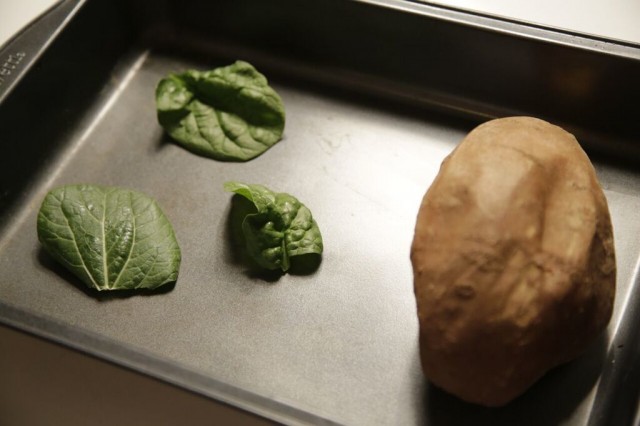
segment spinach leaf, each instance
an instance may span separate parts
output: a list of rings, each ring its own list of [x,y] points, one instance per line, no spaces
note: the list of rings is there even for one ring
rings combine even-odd
[[[257,209],[257,213],[249,214],[243,220],[242,227],[248,253],[260,266],[269,269],[280,269],[285,272],[290,268],[290,257],[308,254],[321,254],[323,250],[323,243],[319,228],[309,209],[294,197],[285,193],[276,193],[261,185],[232,182],[226,182],[224,186],[225,190],[241,195],[251,201]]]
[[[177,280],[181,258],[181,253],[171,225],[155,200],[141,193],[125,189],[90,185],[69,185],[52,190],[46,195],[40,209],[37,220],[38,237],[45,250],[56,260],[82,280],[89,287],[98,290],[112,290],[145,288],[152,289]]]
[[[247,161],[261,154],[280,140],[284,129],[285,119],[284,105],[279,95],[269,86],[266,78],[247,62],[238,61],[231,65],[204,72],[191,70],[178,74],[172,74],[160,81],[156,90],[156,102],[159,122],[171,137],[185,148],[196,154],[219,160],[234,161]]]

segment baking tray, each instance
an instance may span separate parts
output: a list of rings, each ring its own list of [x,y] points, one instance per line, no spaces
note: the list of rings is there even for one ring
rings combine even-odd
[[[242,2],[66,0],[57,5],[2,48],[3,78],[0,89],[0,319],[3,323],[282,423],[389,425],[630,424],[636,416],[640,379],[638,338],[640,234],[639,110],[640,49],[635,46],[423,4],[390,0],[247,0]],[[535,115],[574,131],[593,160],[605,190],[613,220],[619,270],[614,315],[607,332],[579,359],[552,371],[523,396],[502,409],[487,409],[464,403],[429,385],[420,372],[409,248],[418,207],[441,162],[470,129],[488,118],[518,114]],[[158,294],[94,294],[52,261],[38,246],[34,220],[44,194],[53,186],[83,182],[130,187],[155,197],[173,223],[184,257],[176,286]],[[153,93],[158,80],[170,71],[226,65],[237,59],[249,60],[262,71],[282,96],[288,114],[284,140],[248,163],[223,163],[195,156],[169,141],[156,121]],[[253,273],[235,259],[230,229],[232,197],[221,188],[227,179],[259,183],[294,194],[312,210],[323,232],[325,252],[318,270],[273,277]]]

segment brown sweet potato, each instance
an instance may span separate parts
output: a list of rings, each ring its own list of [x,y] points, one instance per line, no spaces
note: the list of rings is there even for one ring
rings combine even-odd
[[[614,297],[616,269],[612,229],[607,203],[590,161],[573,136],[560,128],[538,119],[527,117],[514,117],[490,121],[474,129],[444,161],[438,175],[424,197],[418,214],[411,254],[414,274],[414,287],[419,317],[421,362],[425,375],[437,386],[467,401],[488,406],[504,405],[521,394],[549,370],[580,355],[607,325],[611,316]]]

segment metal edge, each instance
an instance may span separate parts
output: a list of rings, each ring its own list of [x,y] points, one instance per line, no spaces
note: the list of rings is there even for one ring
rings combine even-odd
[[[0,47],[0,104],[9,95],[38,59],[87,0],[61,0],[31,22]]]
[[[358,2],[437,19],[457,24],[516,37],[531,39],[594,52],[607,54],[630,59],[640,60],[640,45],[632,43],[569,31],[495,16],[486,15],[471,11],[466,11],[441,5],[429,4],[419,0],[353,0]]]
[[[640,396],[640,335],[637,330],[640,322],[640,298],[633,295],[640,290],[640,259],[634,267],[632,278],[632,287],[623,305],[623,309],[632,319],[617,324],[608,351],[606,362],[597,389],[593,406],[594,410],[589,419],[588,426],[625,425],[637,424],[633,419],[640,419],[640,408],[639,404]],[[616,388],[620,392],[611,392]]]

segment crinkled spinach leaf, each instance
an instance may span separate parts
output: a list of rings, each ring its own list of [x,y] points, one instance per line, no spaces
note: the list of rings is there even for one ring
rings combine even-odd
[[[247,161],[263,153],[281,139],[285,123],[284,105],[279,95],[269,86],[266,78],[247,62],[238,61],[231,65],[204,72],[191,70],[178,74],[172,74],[160,81],[156,90],[156,102],[159,122],[171,137],[181,145],[196,154],[219,160],[234,161]]]
[[[268,269],[280,269],[285,272],[290,268],[290,257],[308,254],[321,254],[323,250],[323,243],[319,228],[309,209],[294,197],[285,193],[276,193],[261,185],[232,182],[226,182],[224,186],[225,190],[241,195],[251,201],[256,208],[257,212],[246,216],[243,221],[242,228],[245,237],[248,254],[261,266]]]
[[[69,185],[52,190],[46,196],[41,206],[37,220],[38,237],[45,250],[56,260],[82,280],[89,287],[98,290],[112,290],[145,288],[152,289],[177,280],[181,257],[181,253],[172,226],[154,199],[141,193],[125,189],[90,185]]]

